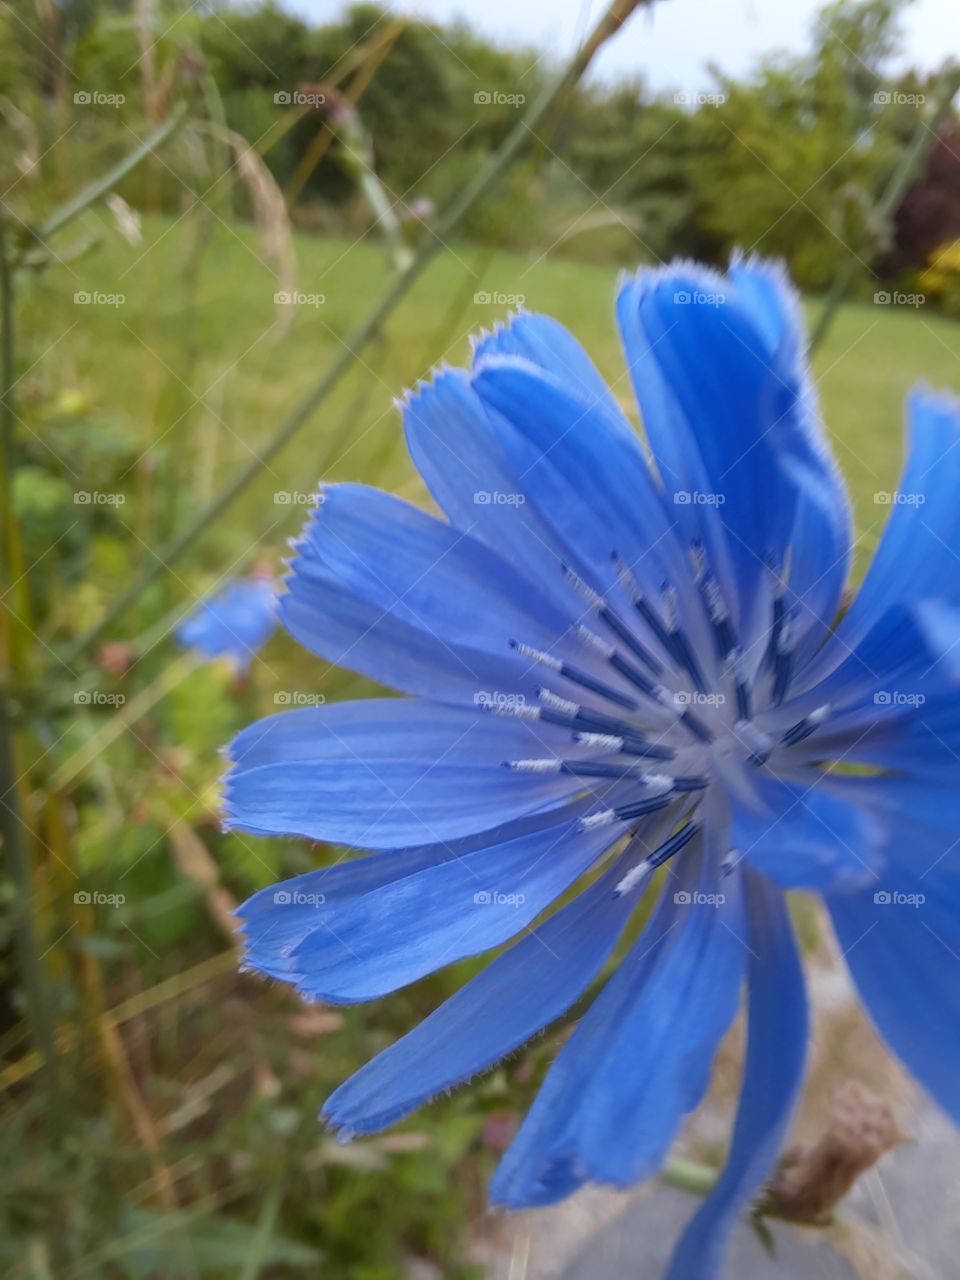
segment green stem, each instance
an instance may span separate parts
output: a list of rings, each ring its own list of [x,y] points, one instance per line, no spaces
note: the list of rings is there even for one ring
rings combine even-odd
[[[54,212],[37,230],[37,237],[43,242],[116,187],[122,179],[153,152],[177,129],[184,119],[186,110],[184,104],[179,104],[161,124],[156,128],[127,156]]]
[[[713,1167],[696,1162],[679,1158],[667,1160],[658,1177],[663,1184],[702,1197],[706,1196],[713,1190],[718,1178],[718,1172]]]
[[[493,155],[482,165],[424,242],[406,270],[397,275],[359,327],[343,341],[342,351],[259,452],[169,546],[163,547],[152,562],[125,591],[116,598],[101,620],[62,655],[61,660],[70,667],[130,606],[144,590],[164,574],[233,503],[301,429],[380,330],[386,320],[454,232],[472,205],[503,172],[528,142],[551,109],[582,76],[599,48],[615,34],[637,8],[652,0],[615,0],[555,83],[543,91]]]
[[[888,235],[891,220],[908,189],[913,182],[936,137],[936,131],[960,87],[960,69],[953,69],[944,76],[940,92],[936,95],[929,125],[921,116],[889,182],[871,211],[868,222],[878,229],[880,235]],[[826,338],[839,308],[847,294],[855,276],[858,259],[852,255],[845,260],[835,279],[814,327],[810,342],[810,354],[814,353]]]
[[[17,650],[13,643],[8,619],[4,617],[3,675],[0,681],[0,833],[6,862],[17,893],[13,909],[17,954],[26,998],[27,1015],[34,1044],[43,1058],[48,1123],[53,1137],[62,1125],[64,1116],[61,1104],[59,1064],[55,1044],[54,1022],[49,1005],[40,949],[32,913],[33,891],[30,861],[23,834],[25,829],[20,807],[11,699],[13,684],[11,667]],[[0,582],[12,581],[14,523],[11,501],[14,455],[15,332],[14,327],[14,284],[7,224],[0,220],[0,319],[3,323],[0,344],[0,440],[0,519],[3,528]]]

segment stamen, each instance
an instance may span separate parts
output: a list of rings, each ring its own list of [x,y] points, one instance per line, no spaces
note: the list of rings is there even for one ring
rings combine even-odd
[[[624,742],[622,737],[607,734],[587,732],[578,732],[574,734],[574,739],[578,744],[602,751],[620,752],[623,748]]]
[[[632,633],[604,598],[564,565],[563,572],[576,591],[628,648],[655,674],[659,674],[663,669],[662,665]]]
[[[616,820],[617,816],[616,812],[612,809],[606,809],[580,819],[579,825],[581,830],[587,831],[612,824]]]
[[[649,877],[652,873],[686,846],[699,829],[699,824],[690,822],[666,841],[655,851],[625,875],[615,888],[614,894],[619,897]]]
[[[585,688],[603,698],[628,710],[635,711],[639,710],[639,705],[636,700],[621,693],[617,690],[565,661],[561,661],[549,654],[531,647],[520,641],[510,640],[510,644],[520,656],[526,658],[559,674],[571,682]]]
[[[656,697],[657,686],[641,671],[617,652],[614,647],[582,624],[577,626],[577,634],[587,645],[609,662],[612,667],[649,697]]]
[[[742,858],[740,851],[735,848],[730,848],[720,864],[720,873],[724,878],[730,875]]]
[[[617,818],[623,822],[629,822],[635,819],[657,811],[664,808],[672,802],[672,794],[663,794],[647,800],[638,801],[616,808],[614,812]]]
[[[792,651],[795,627],[793,620],[784,616],[778,630],[774,660],[774,673],[772,697],[773,704],[779,706],[784,700],[792,673]]]
[[[740,721],[735,726],[734,733],[743,745],[751,751],[749,762],[757,766],[763,765],[769,757],[772,750],[772,743],[769,737],[755,726],[752,721]]]
[[[788,747],[796,745],[812,735],[828,716],[831,708],[831,704],[827,703],[817,708],[790,728],[781,738],[781,744]]]
[[[665,585],[662,591],[662,598],[667,619],[668,642],[671,651],[679,663],[690,675],[698,692],[705,693],[706,688],[701,670],[685,633],[680,624],[676,589],[671,585]]]
[[[670,760],[677,754],[672,748],[648,743],[643,733],[620,720],[602,713],[585,709],[577,703],[561,698],[549,689],[541,687],[537,693],[545,705],[538,711],[541,721],[561,727],[597,733],[605,737],[614,737],[623,740],[625,754],[653,759]]]
[[[617,779],[628,779],[636,782],[662,795],[674,789],[675,779],[669,775],[653,773],[644,773],[636,766],[619,766],[602,762],[586,761],[564,761],[562,771],[574,775],[588,777],[601,777]]]
[[[700,585],[701,593],[711,622],[717,654],[722,662],[736,646],[736,636],[719,583],[711,572],[707,570]]]
[[[737,706],[737,716],[739,721],[748,721],[751,717],[751,704],[750,689],[742,673],[743,663],[742,652],[738,646],[734,646],[729,655],[729,665],[734,684]]]
[[[542,711],[539,707],[519,701],[495,700],[484,698],[475,704],[480,710],[488,713],[500,715],[507,715],[534,720],[540,719]]]

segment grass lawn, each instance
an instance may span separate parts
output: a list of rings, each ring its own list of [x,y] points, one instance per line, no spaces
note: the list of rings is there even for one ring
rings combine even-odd
[[[142,245],[130,246],[104,220],[100,245],[73,263],[57,266],[30,287],[24,348],[31,367],[24,380],[27,423],[42,438],[46,419],[60,412],[58,396],[70,390],[89,424],[111,423],[150,454],[141,465],[169,477],[165,500],[196,508],[271,435],[277,423],[342,347],[342,342],[386,284],[387,268],[376,244],[297,237],[297,290],[324,300],[277,308],[272,300],[277,284],[254,231],[213,222],[193,281],[190,264],[195,232],[184,223],[147,219]],[[281,542],[298,529],[303,511],[275,505],[273,491],[310,489],[318,479],[367,479],[417,495],[417,484],[403,449],[393,399],[441,358],[456,363],[467,358],[469,333],[502,317],[511,308],[501,295],[521,295],[529,309],[547,311],[571,325],[624,399],[628,394],[612,313],[615,273],[608,268],[458,247],[434,263],[334,395],[227,518],[230,528]],[[904,394],[917,381],[960,390],[958,325],[922,310],[858,304],[843,308],[815,364],[826,422],[853,495],[862,556],[872,550],[888,509],[873,502],[875,491],[894,488],[901,456]],[[77,305],[72,297],[77,292],[124,295],[121,304]],[[215,539],[205,550],[212,571],[219,557]],[[96,476],[82,476],[77,487],[96,488]],[[473,301],[481,291],[495,297],[491,304]]]

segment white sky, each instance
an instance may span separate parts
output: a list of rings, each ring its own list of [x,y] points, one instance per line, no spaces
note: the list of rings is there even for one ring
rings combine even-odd
[[[640,72],[654,89],[702,90],[708,86],[707,61],[714,61],[725,71],[736,74],[747,70],[757,55],[780,49],[801,52],[809,46],[811,27],[823,0],[660,0],[650,12],[640,11],[596,60],[594,74],[608,78]],[[606,6],[608,0],[409,0],[386,0],[384,8],[445,21],[459,16],[496,43],[530,45],[557,58],[565,57]],[[928,69],[940,67],[949,55],[960,56],[960,0],[916,0],[903,19],[907,61]],[[319,23],[337,18],[345,7],[341,0],[284,0],[285,6]]]

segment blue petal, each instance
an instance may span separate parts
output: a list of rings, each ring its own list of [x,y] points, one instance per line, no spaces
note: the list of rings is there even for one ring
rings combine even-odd
[[[715,1188],[691,1220],[678,1245],[665,1280],[717,1280],[730,1232],[758,1187],[772,1171],[784,1139],[803,1076],[808,1030],[808,1017],[802,970],[782,896],[758,877],[749,878],[747,894],[748,934],[749,1030],[745,1070],[737,1118],[727,1162]]]
[[[835,641],[823,656],[824,664],[841,659],[858,645],[891,607],[928,598],[960,605],[960,577],[955,570],[960,551],[960,504],[956,501],[960,482],[960,402],[948,396],[916,389],[908,399],[909,452],[897,493],[887,495],[891,512],[879,546],[857,597],[838,627]]]
[[[955,826],[943,834],[941,851],[949,856],[930,864],[931,848],[921,860],[914,843],[903,843],[887,872],[869,891],[855,895],[833,895],[827,900],[841,949],[866,1007],[884,1039],[943,1108],[960,1123],[960,903],[960,872],[957,867]],[[909,817],[905,814],[903,824],[906,840],[911,840]]]
[[[284,713],[249,727],[238,736],[231,750],[234,764],[226,779],[224,807],[228,826],[262,834],[291,834],[368,849],[396,848],[447,841],[497,827],[511,820],[560,806],[583,789],[583,782],[567,774],[516,772],[504,767],[504,761],[570,753],[565,732],[535,722],[406,699],[370,699]]]
[[[373,999],[406,985],[443,966],[495,947],[520,931],[570,887],[621,834],[614,827],[582,831],[576,821],[565,820],[396,879],[359,896],[328,917],[298,945],[290,961],[300,974],[299,990],[307,997],[342,1003]]]
[[[787,592],[796,611],[798,634],[819,642],[837,609],[850,557],[850,516],[844,488],[821,431],[807,371],[795,299],[778,267],[751,260],[733,265],[729,278],[686,263],[641,275],[624,283],[617,305],[623,341],[647,433],[669,498],[673,500],[689,540],[703,540],[746,644],[768,620],[766,594],[760,590],[767,564],[781,565],[789,546],[793,551]]]
[[[686,851],[676,880],[670,880],[651,922],[560,1054],[492,1182],[493,1201],[518,1208],[551,1203],[571,1193],[587,1179],[625,1186],[655,1171],[663,1159],[683,1115],[696,1106],[704,1094],[715,1050],[736,1012],[746,957],[738,877],[730,878],[724,895],[709,868],[701,874],[699,860]],[[696,898],[697,891],[712,894],[713,902]]]
[[[383,492],[357,485],[337,485],[327,488],[300,541],[281,609],[281,619],[297,640],[319,655],[398,689],[446,700],[473,701],[483,689],[523,695],[536,700],[537,671],[510,650],[511,639],[557,651],[572,620],[492,551],[456,529]]]
[[[257,652],[269,638],[277,627],[277,592],[273,583],[263,579],[234,580],[220,591],[204,600],[176,629],[175,638],[182,647],[196,650],[207,659],[228,658],[241,671],[247,670]]]
[[[564,326],[551,317],[524,312],[520,312],[477,340],[474,346],[474,366],[478,367],[493,356],[517,357],[538,367],[560,381],[569,383],[571,390],[587,404],[601,405],[606,412],[623,421],[623,414],[608,386],[582,346]]]
[[[358,858],[341,855],[338,861],[274,884],[255,893],[236,910],[242,930],[245,966],[281,981],[294,982],[298,976],[291,962],[291,953],[307,935],[321,928],[330,915],[364,894],[369,893],[386,884],[494,844],[542,829],[550,818],[537,814],[489,831],[437,845],[431,844]],[[251,726],[246,735],[257,729],[264,742],[263,727],[298,717],[296,712]],[[265,746],[264,755],[273,754],[269,745]]]
[[[834,786],[822,777],[814,784],[786,783],[757,774],[752,780],[751,794],[758,802],[755,806],[745,799],[732,805],[731,840],[738,856],[783,887],[823,891],[839,887],[851,887],[874,881],[881,833],[871,816],[843,799],[842,786]]]
[[[631,895],[616,895],[614,889],[625,870],[621,862],[586,891],[496,959],[424,1021],[372,1060],[336,1090],[324,1107],[323,1116],[346,1135],[378,1131],[409,1114],[431,1098],[489,1068],[566,1011],[599,973],[635,905]]]
[[[920,602],[915,606],[896,605],[886,610],[856,648],[830,674],[783,710],[793,724],[815,706],[830,703],[832,713],[803,744],[803,753],[810,759],[839,759],[851,764],[868,764],[900,773],[915,773],[945,781],[955,777],[960,740],[960,681],[956,665],[960,652],[960,630],[956,626],[957,609],[937,602]]]
[[[524,443],[528,462],[524,479],[529,501],[550,521],[565,545],[579,550],[586,560],[590,579],[598,580],[602,591],[618,589],[610,555],[615,551],[632,567],[644,590],[658,593],[666,579],[684,591],[690,566],[672,531],[672,515],[668,517],[636,436],[622,415],[595,401],[583,399],[574,383],[564,381],[520,358],[499,356],[486,358],[476,369],[472,385],[487,408],[507,420]]]
[[[546,594],[579,617],[583,607],[562,571],[564,561],[589,578],[593,568],[589,547],[583,549],[580,529],[592,537],[596,521],[573,493],[565,507],[565,543],[557,533],[526,492],[538,455],[534,446],[526,444],[500,415],[489,412],[472,388],[470,375],[462,370],[444,369],[408,396],[403,405],[405,435],[411,457],[437,504],[454,526],[492,548],[510,565],[540,586]],[[610,549],[606,547],[602,568],[609,574]],[[579,526],[570,516],[577,511]]]

